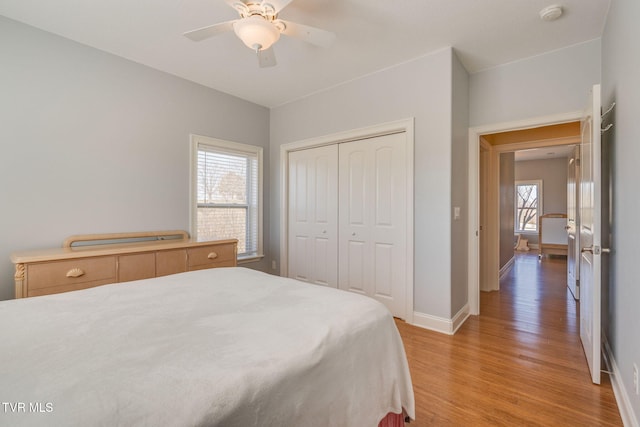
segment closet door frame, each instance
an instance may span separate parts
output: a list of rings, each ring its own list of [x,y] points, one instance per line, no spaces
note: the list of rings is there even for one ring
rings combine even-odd
[[[303,140],[280,145],[281,184],[280,252],[280,276],[288,277],[288,195],[289,169],[288,154],[293,151],[372,138],[385,135],[400,133],[406,133],[406,154],[405,165],[407,174],[406,191],[406,223],[407,227],[406,256],[406,264],[405,321],[413,325],[414,311],[414,118],[400,120],[371,126]]]

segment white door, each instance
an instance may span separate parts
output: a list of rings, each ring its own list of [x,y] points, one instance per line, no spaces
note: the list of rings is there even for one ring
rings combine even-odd
[[[406,133],[400,133],[341,144],[339,148],[339,178],[340,184],[339,207],[339,288],[370,296],[385,304],[394,317],[405,318],[407,226],[406,221]]]
[[[579,200],[579,185],[580,179],[579,156],[580,146],[575,146],[568,160],[567,195],[567,223],[568,245],[567,275],[568,281],[568,286],[574,298],[579,300],[579,269],[580,251],[578,225],[579,223],[579,212],[578,208]]]
[[[601,235],[601,148],[600,85],[594,85],[591,95],[589,104],[582,120],[581,127],[582,139],[581,148],[580,213],[580,333],[581,339],[591,374],[593,383],[600,384],[601,348]]]
[[[337,267],[338,253],[337,225],[338,209],[338,145],[332,145],[298,151],[289,153],[288,210],[288,276],[297,279],[332,287],[337,287],[338,281]]]

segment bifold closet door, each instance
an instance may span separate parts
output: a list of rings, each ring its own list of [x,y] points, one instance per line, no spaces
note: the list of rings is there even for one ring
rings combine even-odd
[[[339,149],[339,276],[339,288],[364,294],[374,298],[386,305],[394,316],[405,319],[406,270],[406,205],[406,133],[400,133],[340,144]]]
[[[332,287],[337,287],[338,279],[338,219],[338,145],[324,146],[289,153],[288,212],[288,276],[297,279]]]

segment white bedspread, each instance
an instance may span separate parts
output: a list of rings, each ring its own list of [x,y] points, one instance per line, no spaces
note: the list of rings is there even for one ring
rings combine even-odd
[[[3,332],[0,342],[0,425],[98,426],[375,426],[386,413],[405,410],[414,418],[413,392],[403,345],[391,315],[380,303],[362,296],[240,268],[219,268],[113,285],[56,295],[0,302],[0,322]]]

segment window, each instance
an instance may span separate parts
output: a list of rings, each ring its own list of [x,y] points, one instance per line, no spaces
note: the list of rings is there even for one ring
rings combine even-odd
[[[191,222],[191,234],[198,241],[205,241],[238,238],[238,259],[244,259],[262,257],[262,147],[224,141],[200,136],[192,135]]]
[[[542,180],[534,181],[516,181],[515,186],[515,232],[526,233],[534,233],[538,232],[538,219],[542,213]]]

